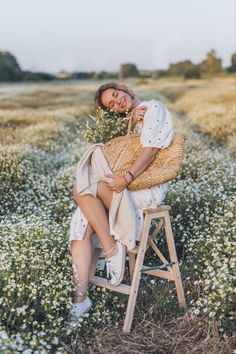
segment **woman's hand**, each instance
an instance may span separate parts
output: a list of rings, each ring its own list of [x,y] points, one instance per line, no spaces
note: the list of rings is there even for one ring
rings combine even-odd
[[[145,106],[140,106],[136,108],[135,107],[133,111],[132,112],[132,116],[133,126],[138,122],[136,121],[143,120],[145,114],[147,110],[147,107]]]
[[[127,186],[127,184],[123,176],[111,174],[105,174],[105,177],[107,177],[111,179],[111,182],[107,182],[108,187],[113,191],[117,192],[118,193],[122,192]]]

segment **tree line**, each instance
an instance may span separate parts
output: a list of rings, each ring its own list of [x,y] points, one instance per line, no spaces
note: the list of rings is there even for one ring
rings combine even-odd
[[[179,76],[188,79],[194,78],[199,79],[203,76],[213,76],[222,73],[236,73],[236,52],[231,55],[231,65],[226,68],[222,68],[222,60],[217,55],[216,51],[213,49],[206,54],[206,58],[198,64],[195,64],[188,60],[170,64],[167,70],[156,70],[152,71],[148,70],[139,70],[135,64],[129,63],[122,64],[117,72],[109,72],[105,71],[97,72],[94,71],[90,72],[73,72],[71,73],[63,71],[57,74],[53,74],[41,72],[23,71],[14,55],[6,51],[0,51],[0,82],[34,81],[48,81],[58,79],[108,79],[112,78],[117,79],[121,79],[131,77],[137,77],[146,78],[151,77],[156,78],[168,76]]]

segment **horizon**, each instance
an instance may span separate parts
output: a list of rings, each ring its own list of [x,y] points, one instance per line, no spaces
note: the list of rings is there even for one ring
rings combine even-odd
[[[231,56],[235,50],[235,5],[234,0],[229,0],[225,4],[224,0],[201,0],[197,3],[186,0],[179,0],[175,2],[171,0],[149,0],[148,8],[141,0],[137,0],[133,10],[133,1],[127,2],[121,0],[112,8],[108,0],[101,0],[99,4],[90,0],[85,1],[69,0],[51,0],[49,4],[46,0],[22,0],[20,4],[15,0],[4,1],[0,0],[1,9],[0,22],[0,33],[5,33],[0,39],[0,50],[9,52],[15,56],[22,70],[38,72],[57,73],[61,71],[74,72],[99,72],[103,71],[114,72],[118,71],[121,64],[130,63],[135,64],[139,70],[166,70],[171,64],[186,60],[190,60],[193,64],[197,64],[206,58],[206,54],[212,49],[216,50],[218,57],[222,59],[222,66],[226,67],[230,65]],[[14,27],[8,24],[14,22]]]
[[[23,71],[40,72],[49,74],[54,75],[65,72],[65,73],[72,74],[77,72],[86,73],[90,73],[95,72],[93,73],[105,72],[113,74],[118,74],[120,69],[120,66],[123,64],[132,64],[136,65],[137,68],[139,72],[145,71],[149,72],[160,71],[164,70],[162,71],[168,70],[168,69],[172,64],[176,64],[179,62],[173,63],[169,63],[169,66],[168,68],[164,69],[155,69],[139,68],[136,64],[137,63],[121,63],[119,67],[117,69],[108,71],[103,70],[99,71],[99,70],[82,71],[78,71],[76,70],[72,71],[61,69],[56,72],[51,72],[32,70],[22,69],[17,57],[11,52],[5,51],[0,49],[0,53],[8,53],[14,56],[18,64]],[[186,58],[182,61],[191,61],[191,60]],[[200,63],[193,63],[194,65],[198,65]],[[223,66],[222,65],[223,69],[228,68]],[[204,60],[205,58],[201,59]],[[218,57],[221,59],[219,56]]]

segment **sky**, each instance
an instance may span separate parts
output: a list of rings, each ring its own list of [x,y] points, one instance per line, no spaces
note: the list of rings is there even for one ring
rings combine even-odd
[[[54,73],[61,70],[72,71],[117,71],[122,63],[135,63],[139,69],[155,70],[168,68],[169,64],[188,59],[196,64],[205,59],[207,52],[214,48],[222,61],[223,66],[229,66],[232,53],[236,51],[235,24],[236,8],[235,0],[70,0],[0,0],[0,51],[9,51],[16,56],[18,62],[23,70],[41,71]]]

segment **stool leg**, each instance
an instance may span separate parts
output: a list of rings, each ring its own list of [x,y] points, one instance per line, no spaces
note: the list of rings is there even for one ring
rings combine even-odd
[[[143,227],[140,244],[139,243],[139,248],[135,264],[134,272],[133,277],[127,308],[124,324],[123,328],[123,332],[130,332],[131,327],[133,319],[134,310],[135,308],[138,290],[141,276],[141,272],[140,269],[142,268],[145,254],[146,248],[149,232],[151,222],[151,218],[147,215],[145,215]]]
[[[133,277],[135,266],[135,254],[133,253],[129,253],[129,270],[131,283],[132,283]]]
[[[176,251],[173,235],[172,230],[169,214],[169,212],[165,212],[165,230],[168,247],[170,258],[171,261],[175,261],[176,262],[172,267],[175,280],[175,283],[177,295],[180,307],[186,307],[186,304],[184,292],[182,282],[177,256]]]

